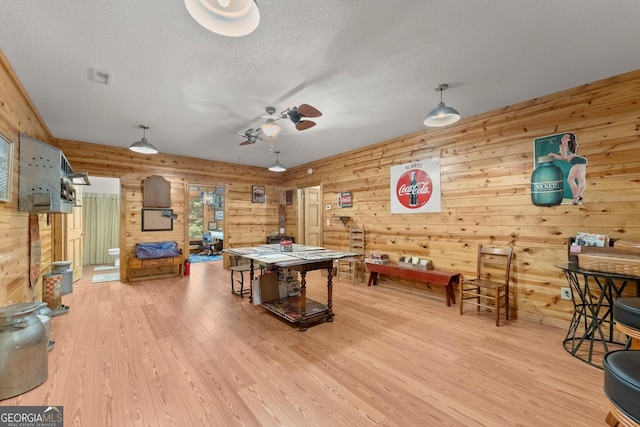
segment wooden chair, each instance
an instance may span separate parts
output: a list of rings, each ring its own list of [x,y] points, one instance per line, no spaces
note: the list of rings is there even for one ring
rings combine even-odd
[[[462,279],[459,284],[460,298],[460,314],[463,314],[464,303],[476,305],[478,312],[481,307],[494,310],[496,326],[499,326],[499,316],[500,308],[504,306],[506,319],[509,320],[509,291],[511,263],[513,252],[513,247],[509,246],[505,248],[497,247],[485,247],[479,243],[477,257],[477,274],[475,279]]]
[[[364,263],[365,247],[365,235],[364,228],[356,228],[350,227],[349,234],[349,251],[359,255],[337,260],[336,271],[336,277],[338,278],[344,274],[350,277],[353,285],[355,283],[356,277],[359,277],[363,282],[365,277],[365,267]]]
[[[609,412],[604,420],[610,427],[636,427],[640,425],[640,373],[637,369],[640,365],[640,308],[640,298],[627,297],[618,299],[614,302],[613,315],[617,329],[626,335],[631,339],[630,349],[613,351],[606,354],[603,361],[604,379],[604,391],[609,401]]]

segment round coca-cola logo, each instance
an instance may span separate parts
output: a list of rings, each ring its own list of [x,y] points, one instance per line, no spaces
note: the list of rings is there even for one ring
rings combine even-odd
[[[396,195],[401,204],[407,208],[414,209],[421,207],[429,201],[433,192],[433,183],[428,173],[421,169],[410,169],[401,175],[396,184]]]

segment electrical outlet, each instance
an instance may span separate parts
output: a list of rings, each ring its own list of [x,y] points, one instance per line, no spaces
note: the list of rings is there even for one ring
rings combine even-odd
[[[570,288],[568,287],[561,287],[561,299],[566,300],[571,300],[572,298],[572,293]]]

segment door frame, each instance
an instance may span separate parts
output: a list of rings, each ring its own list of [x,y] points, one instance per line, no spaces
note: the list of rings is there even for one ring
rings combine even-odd
[[[306,244],[305,233],[306,220],[305,215],[305,195],[304,190],[308,188],[319,188],[319,197],[320,201],[318,205],[318,217],[321,223],[319,233],[320,246],[324,247],[324,224],[323,207],[324,195],[322,183],[321,181],[320,183],[297,188],[297,229],[298,243],[302,244]]]

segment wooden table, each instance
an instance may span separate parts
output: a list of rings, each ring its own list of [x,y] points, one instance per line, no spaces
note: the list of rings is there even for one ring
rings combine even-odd
[[[243,248],[227,248],[222,251],[249,259],[250,283],[253,283],[255,267],[255,262],[259,265],[292,269],[300,272],[301,277],[299,303],[299,315],[295,319],[285,314],[285,307],[289,307],[288,299],[276,301],[263,302],[262,306],[276,315],[290,322],[298,323],[300,331],[305,331],[311,321],[326,319],[327,322],[332,322],[334,316],[332,298],[332,277],[334,260],[355,255],[350,253],[327,250],[321,247],[315,247],[293,244],[293,252],[280,252],[280,244]],[[327,302],[326,306],[317,302],[309,300],[313,310],[311,315],[307,314],[306,282],[306,273],[311,270],[327,269]],[[251,289],[249,301],[253,302],[253,294]]]
[[[377,285],[378,274],[382,274],[407,279],[420,281],[432,284],[444,286],[447,306],[455,304],[455,287],[459,283],[460,277],[459,273],[431,269],[427,270],[423,270],[415,268],[402,267],[395,263],[379,264],[366,262],[366,266],[370,273],[368,281],[368,286]]]

